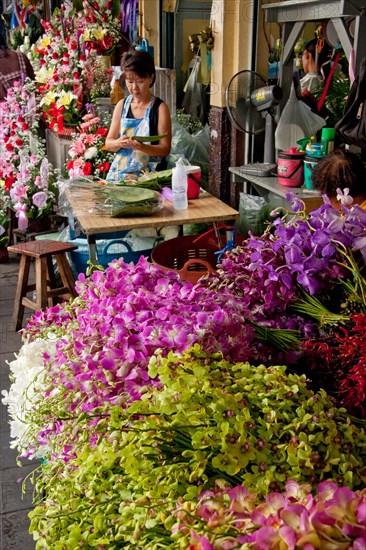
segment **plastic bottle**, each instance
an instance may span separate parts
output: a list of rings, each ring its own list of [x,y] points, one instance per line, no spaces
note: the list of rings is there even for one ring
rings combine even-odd
[[[323,146],[325,153],[326,154],[327,154],[333,151],[334,147],[334,142],[335,132],[334,128],[324,128],[322,129],[321,138],[321,142]]]
[[[173,205],[176,210],[183,210],[188,208],[187,188],[188,186],[187,181],[187,177],[186,170],[182,158],[179,158],[173,171],[172,178],[172,193]]]

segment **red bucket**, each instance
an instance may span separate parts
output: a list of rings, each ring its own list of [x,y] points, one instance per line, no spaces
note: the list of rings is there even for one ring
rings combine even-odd
[[[305,152],[301,152],[296,149],[296,147],[290,147],[290,150],[286,152],[280,152],[278,155],[277,169],[278,183],[283,186],[290,187],[301,187],[304,182],[304,168],[303,163]]]
[[[198,198],[199,197],[201,181],[201,168],[198,166],[192,166],[188,165],[190,166],[185,166],[187,177],[187,195],[189,200]]]

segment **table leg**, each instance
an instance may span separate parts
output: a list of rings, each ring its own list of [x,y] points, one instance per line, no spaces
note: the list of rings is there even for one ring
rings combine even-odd
[[[96,265],[97,263],[97,253],[96,242],[96,238],[95,234],[91,234],[93,235],[87,235],[88,246],[89,252],[89,259],[91,263]]]
[[[223,248],[222,240],[221,239],[221,235],[219,229],[218,224],[215,220],[213,223],[213,224],[215,232],[215,235],[217,239],[218,243],[219,250]]]

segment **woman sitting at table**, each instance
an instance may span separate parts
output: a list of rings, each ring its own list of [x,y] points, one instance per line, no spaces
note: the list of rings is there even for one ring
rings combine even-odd
[[[123,54],[121,62],[122,74],[129,93],[128,97],[118,102],[114,110],[110,127],[106,140],[106,149],[116,154],[106,179],[110,181],[121,181],[128,173],[137,175],[146,170],[151,171],[160,170],[166,168],[166,162],[165,157],[170,153],[172,128],[169,108],[161,99],[152,95],[150,88],[155,83],[155,68],[153,60],[149,53],[143,51],[131,50]],[[151,136],[164,134],[158,142],[150,143],[143,143],[131,137],[136,136]]]
[[[332,152],[328,154],[319,161],[312,172],[312,181],[313,187],[329,197],[331,203],[335,208],[339,209],[341,205],[339,189],[343,193],[345,189],[350,190],[344,194],[346,201],[348,196],[353,198],[352,204],[357,204],[366,210],[366,188],[365,184],[366,178],[366,169],[359,155],[341,148],[337,148]]]

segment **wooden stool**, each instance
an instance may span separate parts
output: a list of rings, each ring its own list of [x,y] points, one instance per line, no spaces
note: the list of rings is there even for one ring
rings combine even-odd
[[[54,298],[61,296],[67,299],[76,297],[75,288],[75,279],[66,256],[66,252],[77,249],[77,246],[66,243],[46,239],[21,243],[8,247],[9,252],[21,255],[21,259],[13,313],[13,322],[14,330],[18,331],[22,326],[25,306],[36,311],[54,305]],[[36,284],[28,284],[30,266],[32,258],[35,259],[35,264]],[[55,256],[63,287],[57,287],[53,263],[52,260]],[[31,291],[36,291],[36,300],[32,301],[25,295]]]

